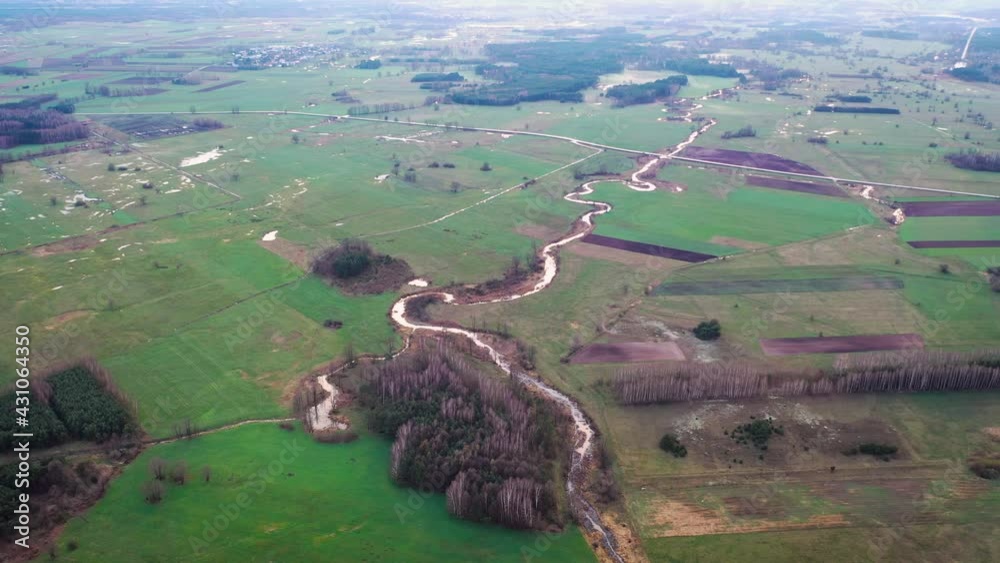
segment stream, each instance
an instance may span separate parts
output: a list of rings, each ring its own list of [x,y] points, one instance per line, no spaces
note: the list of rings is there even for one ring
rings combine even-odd
[[[583,238],[594,230],[594,217],[610,212],[612,208],[610,203],[579,198],[593,193],[593,184],[611,180],[597,180],[582,184],[579,189],[563,196],[566,201],[593,207],[576,221],[570,233],[542,248],[540,256],[543,260],[543,269],[540,277],[530,289],[491,299],[461,302],[451,293],[433,289],[407,295],[394,302],[390,317],[400,328],[416,331],[420,330],[463,336],[487,353],[491,361],[505,373],[520,383],[533,389],[568,409],[575,425],[574,451],[566,487],[569,501],[583,517],[581,524],[598,534],[606,551],[612,560],[625,563],[618,551],[618,542],[612,531],[606,526],[600,513],[585,497],[578,487],[587,469],[585,463],[592,454],[595,429],[575,401],[554,387],[517,369],[477,332],[462,328],[412,322],[406,315],[407,303],[412,299],[425,296],[434,296],[448,304],[469,306],[490,303],[510,302],[539,293],[552,284],[558,272],[557,251],[565,245]],[[717,122],[710,119],[668,153],[656,156],[631,175],[630,180],[619,180],[624,186],[637,191],[647,192],[656,190],[658,186],[640,177],[664,159],[669,159],[678,154]],[[320,407],[332,406],[337,394],[336,390],[328,380],[329,374],[319,377],[319,384],[330,394]],[[324,420],[318,416],[314,423],[320,426],[330,424],[329,416]],[[722,95],[721,90],[701,99]],[[685,121],[691,122],[689,111]],[[699,103],[692,111],[701,108]]]

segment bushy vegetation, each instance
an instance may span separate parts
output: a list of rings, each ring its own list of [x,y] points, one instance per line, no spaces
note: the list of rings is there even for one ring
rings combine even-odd
[[[372,70],[381,68],[382,64],[379,59],[368,59],[361,62],[354,66],[357,69],[367,69]]]
[[[714,319],[710,319],[712,320],[700,322],[695,328],[693,332],[698,339],[705,341],[715,340],[721,337],[721,326],[718,320]]]
[[[674,434],[667,433],[660,439],[659,446],[662,450],[673,455],[674,457],[681,458],[686,457],[687,453],[687,449]]]
[[[15,537],[13,528],[18,515],[13,512],[19,506],[18,495],[22,493],[30,494],[32,546],[36,545],[35,537],[44,536],[45,532],[65,522],[79,509],[89,505],[102,495],[113,472],[89,459],[72,462],[60,458],[30,463],[28,487],[14,487],[20,471],[16,462],[0,466],[0,538],[6,541]]]
[[[1000,292],[1000,266],[986,268],[986,273],[988,277],[991,289],[995,292]]]
[[[969,460],[969,467],[972,472],[981,478],[991,480],[996,480],[1000,479],[1000,457],[994,456],[984,456],[982,457],[975,457]]]
[[[418,73],[411,78],[411,82],[419,83],[420,82],[461,82],[466,79],[458,72],[452,72],[450,73]]]
[[[396,438],[392,450],[390,471],[394,481],[405,486],[446,493],[448,510],[462,519],[493,522],[513,528],[541,528],[562,522],[557,510],[553,485],[558,458],[565,443],[560,437],[565,423],[550,404],[508,381],[478,372],[467,359],[442,345],[432,349],[424,349],[372,367],[361,393],[362,401],[370,408],[369,425],[374,431]]]
[[[952,69],[948,71],[954,77],[964,81],[975,82],[991,82],[991,76],[983,68],[971,66],[969,67]]]
[[[312,261],[311,272],[353,293],[377,293],[396,288],[412,278],[412,271],[405,262],[386,255],[378,254],[367,242],[356,239],[345,239],[336,246],[323,251]]]
[[[622,107],[638,104],[651,103],[674,95],[679,88],[689,83],[686,75],[677,75],[651,82],[638,84],[617,85],[608,89],[604,95],[615,100],[615,106]]]
[[[751,137],[756,137],[757,133],[755,129],[751,125],[747,125],[735,131],[725,131],[721,137],[728,140],[729,139]]]
[[[740,425],[729,433],[730,438],[739,444],[744,445],[751,445],[759,450],[767,450],[767,445],[772,436],[777,435],[784,435],[784,428],[781,426],[775,426],[771,417],[761,418],[751,417],[751,422]]]
[[[979,171],[1000,172],[1000,153],[989,153],[971,149],[945,155],[945,157],[952,165],[959,168]]]
[[[215,119],[199,117],[193,120],[193,124],[197,129],[204,130],[210,130],[223,128],[226,126],[220,121]]]
[[[738,399],[757,397],[866,393],[977,390],[1000,389],[1000,351],[965,353],[929,352],[920,351],[901,354],[886,354],[857,355],[839,360],[832,370],[809,373],[760,371],[746,363],[739,362],[631,368],[620,372],[613,382],[613,389],[620,403],[628,405],[662,403],[693,400]]]
[[[819,112],[846,113],[877,114],[901,114],[900,110],[896,108],[874,107],[855,107],[839,106],[823,105],[814,107],[814,111]]]
[[[879,443],[865,442],[844,451],[844,455],[852,456],[861,454],[886,459],[896,454],[899,448],[892,445]]]
[[[850,103],[871,103],[873,99],[869,96],[861,95],[833,95],[828,97],[829,99],[836,100],[841,102]]]

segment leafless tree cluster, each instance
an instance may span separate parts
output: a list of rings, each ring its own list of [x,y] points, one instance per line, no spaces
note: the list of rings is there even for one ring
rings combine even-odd
[[[390,471],[394,480],[403,485],[446,493],[449,511],[464,519],[495,522],[513,528],[540,528],[559,523],[552,480],[555,465],[549,462],[559,456],[560,445],[559,432],[566,426],[559,412],[543,400],[532,396],[514,382],[479,372],[468,359],[442,344],[369,367],[360,398],[373,409],[368,421],[373,430],[396,437],[392,448]]]
[[[611,384],[620,403],[628,405],[716,399],[739,399],[766,396],[786,396],[894,392],[983,390],[1000,388],[1000,351],[991,350],[971,353],[928,352],[922,351],[893,354],[866,354],[846,356],[838,361],[831,372],[797,373],[764,372],[743,362],[708,364],[688,364],[632,368],[619,373]]]

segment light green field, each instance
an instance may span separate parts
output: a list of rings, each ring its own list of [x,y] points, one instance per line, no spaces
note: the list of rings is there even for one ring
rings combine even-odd
[[[332,559],[358,561],[525,561],[593,561],[595,556],[575,526],[560,534],[525,533],[458,520],[446,513],[444,494],[425,495],[393,485],[388,474],[390,443],[368,434],[351,444],[321,445],[299,431],[287,432],[272,424],[255,424],[199,438],[153,447],[130,464],[88,515],[69,522],[60,539],[59,559],[70,561],[118,561],[157,560],[167,553],[173,558],[191,561],[258,560],[328,561]],[[183,486],[169,485],[164,500],[156,506],[145,502],[139,487],[149,479],[147,465],[155,456],[173,462],[187,461],[190,481]],[[203,466],[211,467],[211,482],[203,483],[200,472]],[[72,540],[80,547],[71,553],[65,546]]]
[[[773,246],[835,233],[852,227],[874,223],[875,219],[864,207],[852,201],[790,192],[743,186],[739,178],[681,166],[669,166],[660,171],[659,178],[686,186],[681,193],[661,191],[646,193],[629,190],[618,184],[599,184],[593,198],[611,203],[615,209],[598,220],[597,234],[718,255],[730,254],[745,251],[724,239],[734,239],[758,246]]]
[[[926,240],[993,240],[1000,239],[1000,217],[915,217],[906,219],[900,230],[900,237],[907,241]]]

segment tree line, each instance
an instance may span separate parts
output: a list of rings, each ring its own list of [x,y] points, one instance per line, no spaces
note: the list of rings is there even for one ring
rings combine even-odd
[[[990,153],[974,150],[976,149],[970,149],[948,154],[944,157],[955,167],[979,171],[1000,172],[1000,153]]]
[[[761,371],[747,362],[737,362],[630,368],[621,372],[612,380],[611,385],[618,401],[625,405],[653,404],[695,400],[738,399],[759,397],[894,392],[985,390],[1000,388],[1000,349],[974,353],[914,352],[899,354],[880,354],[862,355],[838,361],[831,372],[818,371],[810,374]]]
[[[67,142],[86,138],[89,134],[87,127],[66,114],[55,110],[34,108],[36,109],[0,109],[0,149],[8,149],[23,145],[40,145]]]

